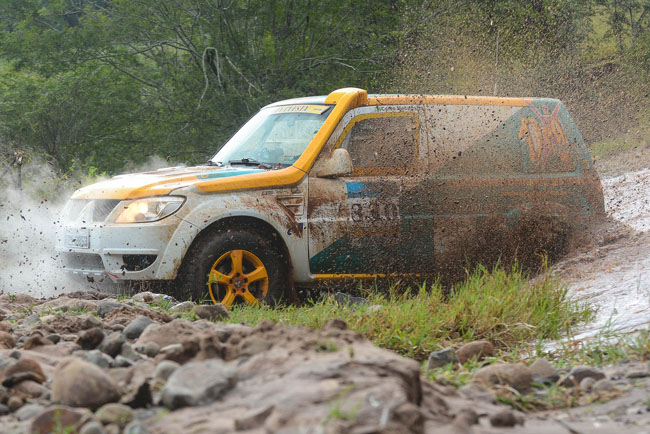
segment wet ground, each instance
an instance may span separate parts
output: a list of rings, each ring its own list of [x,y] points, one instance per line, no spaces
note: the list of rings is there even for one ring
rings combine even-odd
[[[596,232],[591,246],[579,250],[556,265],[556,271],[569,286],[572,294],[590,303],[598,309],[595,320],[582,329],[573,339],[580,339],[612,331],[631,330],[647,326],[650,322],[650,169],[630,172],[620,176],[603,179],[606,210],[612,221]]]

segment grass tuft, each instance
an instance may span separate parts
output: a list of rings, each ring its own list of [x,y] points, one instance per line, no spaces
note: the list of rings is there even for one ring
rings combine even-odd
[[[231,311],[230,322],[255,325],[265,319],[271,319],[284,325],[320,328],[330,319],[340,318],[346,321],[348,327],[361,333],[376,345],[418,360],[425,360],[430,352],[446,346],[484,339],[489,340],[502,350],[509,350],[539,339],[558,339],[566,334],[574,325],[590,320],[595,312],[590,307],[570,299],[566,287],[550,272],[532,282],[517,266],[508,271],[498,268],[491,270],[479,266],[464,282],[446,291],[438,284],[429,285],[423,284],[418,288],[402,290],[393,285],[387,292],[371,291],[367,295],[368,306],[341,306],[331,297],[303,306],[288,306],[279,308],[235,306]]]

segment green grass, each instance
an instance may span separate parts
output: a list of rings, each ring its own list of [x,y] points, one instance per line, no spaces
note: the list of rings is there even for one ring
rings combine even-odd
[[[302,306],[289,306],[277,308],[235,306],[230,313],[230,322],[255,325],[265,319],[271,319],[284,325],[320,328],[330,319],[339,318],[345,320],[349,328],[360,332],[376,345],[418,360],[425,360],[430,352],[446,346],[484,339],[490,340],[502,351],[513,351],[538,339],[557,339],[563,336],[576,324],[589,320],[594,312],[586,305],[575,302],[568,297],[566,287],[549,272],[532,282],[518,267],[508,271],[498,268],[491,271],[479,266],[465,281],[446,292],[438,285],[424,285],[414,290],[398,290],[394,285],[388,292],[370,291],[367,296],[370,305],[353,307],[341,306],[330,298]],[[382,309],[370,311],[369,306],[379,305]]]

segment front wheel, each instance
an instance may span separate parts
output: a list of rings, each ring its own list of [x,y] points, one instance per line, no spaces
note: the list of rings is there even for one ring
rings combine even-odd
[[[219,303],[227,307],[237,304],[257,305],[261,302],[276,304],[283,298],[288,282],[287,260],[273,241],[256,233],[242,229],[234,229],[215,233],[200,240],[188,251],[185,261],[177,279],[178,294],[181,298],[204,299],[207,295],[215,304]]]

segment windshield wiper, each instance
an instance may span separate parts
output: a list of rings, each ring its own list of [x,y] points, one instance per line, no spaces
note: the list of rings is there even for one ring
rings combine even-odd
[[[267,169],[269,169],[273,167],[269,164],[262,162],[260,162],[254,159],[247,158],[243,158],[240,160],[230,160],[227,164],[233,165],[242,164],[240,165],[251,166],[261,166]]]
[[[211,160],[209,160],[205,163],[203,164],[206,166],[220,166],[223,165],[219,162],[215,162]]]

